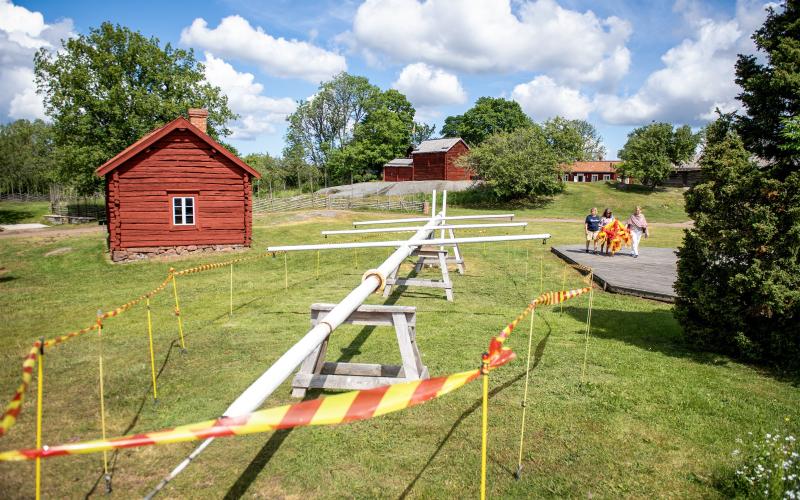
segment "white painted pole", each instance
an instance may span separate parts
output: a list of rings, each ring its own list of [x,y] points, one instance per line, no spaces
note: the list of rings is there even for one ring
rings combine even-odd
[[[222,415],[228,417],[245,415],[254,411],[281,385],[313,350],[339,326],[373,293],[379,288],[381,281],[376,275],[369,275],[325,316],[324,320],[310,330],[247,388],[228,408]],[[442,220],[441,213],[429,218],[428,223],[417,231],[409,241],[402,242],[397,250],[386,259],[376,271],[382,276],[386,277],[396,268],[432,233]],[[151,498],[191,463],[214,439],[210,438],[201,443],[196,450],[172,471],[146,498]]]
[[[325,230],[320,233],[325,236],[332,235],[359,234],[368,234],[392,232],[416,232],[423,226],[405,226],[401,227],[359,229],[337,230]],[[526,222],[510,222],[506,223],[470,224],[443,224],[437,227],[444,230],[451,229],[479,229],[492,228],[515,227],[525,227],[529,224]]]
[[[442,208],[442,218],[443,216],[442,225],[444,222],[445,217],[446,219],[447,196],[447,191],[443,189]],[[444,239],[445,237],[445,229],[441,229],[440,232],[440,239]],[[444,246],[440,246],[440,250],[444,250]],[[441,223],[440,226],[441,228]]]
[[[383,225],[400,223],[425,222],[429,220],[429,218],[421,217],[416,218],[390,219],[352,222],[354,226],[369,225]],[[461,220],[506,219],[513,220],[515,214],[487,214],[485,215],[474,215],[452,216],[445,217],[445,220]]]
[[[340,243],[297,245],[271,246],[267,248],[267,252],[282,252],[316,250],[350,249],[357,248],[371,248],[394,247],[405,245],[419,246],[424,244],[431,245],[441,245],[460,244],[508,241],[516,241],[540,239],[548,239],[552,236],[548,233],[541,233],[543,234],[521,235],[504,235],[456,238],[432,239],[415,239],[417,235],[408,240],[378,241],[374,242]],[[427,224],[423,229],[428,228]],[[433,229],[438,229],[438,226]]]

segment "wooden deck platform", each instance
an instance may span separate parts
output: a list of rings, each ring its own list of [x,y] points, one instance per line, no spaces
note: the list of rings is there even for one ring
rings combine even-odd
[[[594,271],[594,279],[604,290],[667,302],[674,302],[676,296],[673,286],[677,276],[677,257],[673,248],[640,247],[640,256],[635,259],[629,255],[629,249],[625,249],[613,257],[585,253],[583,244],[552,247],[551,251],[568,262],[591,267]]]

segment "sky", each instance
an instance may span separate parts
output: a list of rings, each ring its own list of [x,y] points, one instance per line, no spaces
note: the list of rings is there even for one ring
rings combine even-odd
[[[599,2],[580,0],[276,0],[161,1],[109,2],[0,0],[0,124],[19,119],[47,118],[33,78],[33,54],[40,48],[57,51],[63,39],[85,33],[109,20],[178,47],[194,49],[197,59],[203,63],[206,80],[222,89],[239,119],[229,125],[234,133],[225,139],[243,153],[266,152],[277,156],[283,149],[287,115],[295,109],[297,101],[314,95],[319,83],[342,71],[364,76],[382,89],[394,88],[404,93],[417,110],[416,120],[436,125],[437,133],[447,116],[464,113],[481,96],[513,98],[534,121],[541,122],[553,116],[587,120],[597,128],[607,149],[606,159],[614,159],[632,129],[658,120],[700,128],[714,118],[716,108],[726,112],[741,108],[735,98],[740,90],[733,80],[736,54],[755,54],[751,35],[763,23],[768,3],[752,0],[734,2],[682,0],[672,1],[610,0]]]

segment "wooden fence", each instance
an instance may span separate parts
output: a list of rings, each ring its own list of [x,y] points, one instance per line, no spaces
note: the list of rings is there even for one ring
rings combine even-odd
[[[424,212],[424,202],[396,197],[376,196],[355,198],[345,197],[335,197],[309,194],[285,198],[253,198],[253,213],[288,211],[307,209],[362,210],[416,212]]]

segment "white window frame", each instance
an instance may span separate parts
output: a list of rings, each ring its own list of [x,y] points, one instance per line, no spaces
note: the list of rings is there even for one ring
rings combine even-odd
[[[609,174],[603,174],[603,180],[606,181],[611,180],[611,175]]]
[[[569,180],[569,174],[564,174],[563,177],[563,181],[568,182]]]
[[[172,212],[172,221],[174,226],[192,226],[196,225],[196,200],[195,196],[175,196],[174,195],[171,208]],[[191,222],[187,222],[187,218],[191,218]],[[187,204],[187,200],[191,200],[191,202]]]
[[[585,182],[585,179],[584,174],[576,174],[574,177],[574,182]]]
[[[599,178],[598,174],[591,174],[591,182],[595,182],[599,180]]]

